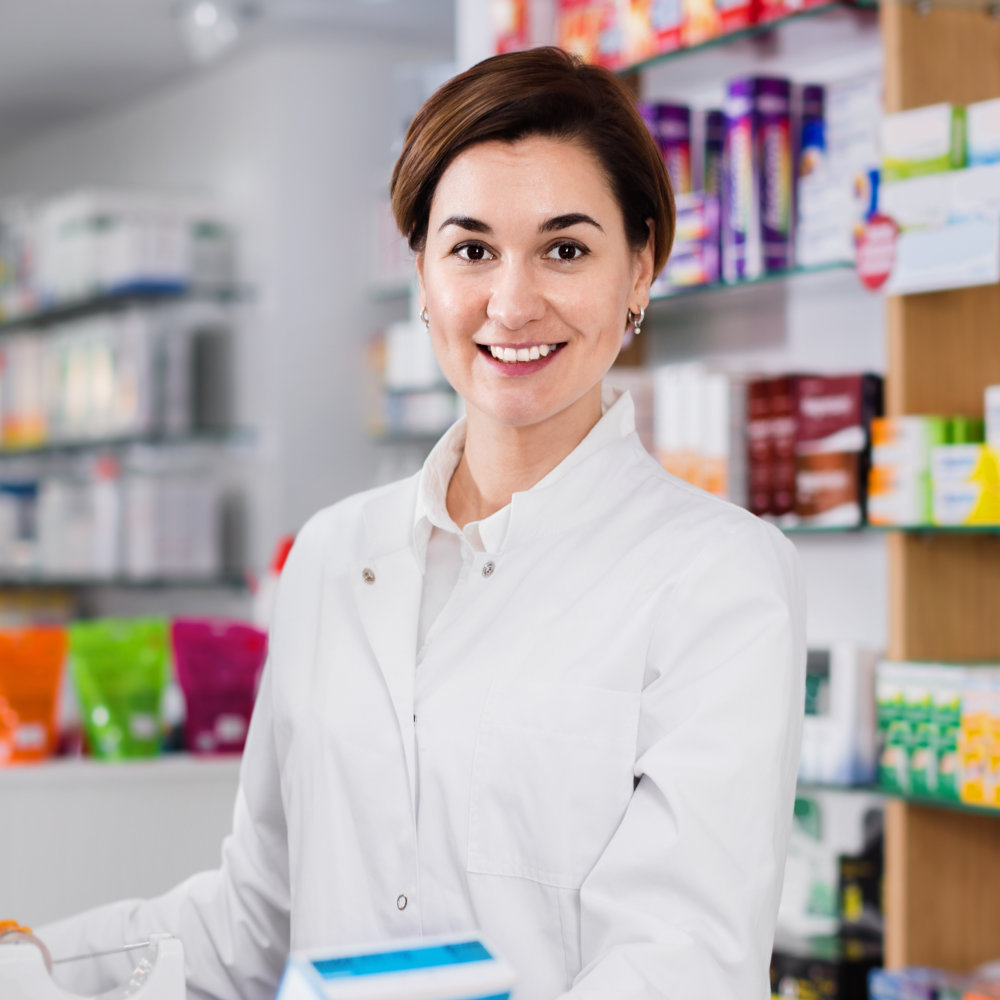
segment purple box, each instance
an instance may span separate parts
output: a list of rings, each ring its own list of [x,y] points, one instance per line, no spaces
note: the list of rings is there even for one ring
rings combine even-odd
[[[705,112],[704,121],[704,137],[702,171],[702,187],[705,192],[719,194],[722,183],[722,166],[725,141],[726,121],[724,112],[719,109],[712,109]]]
[[[657,141],[664,159],[675,195],[689,193],[693,190],[691,163],[691,110],[689,106],[672,104],[657,104],[655,108]]]
[[[726,122],[722,223],[722,260],[724,279],[731,282],[754,278],[764,273],[783,270],[791,266],[792,208],[792,154],[789,80],[758,77],[735,79],[728,84],[725,106]]]

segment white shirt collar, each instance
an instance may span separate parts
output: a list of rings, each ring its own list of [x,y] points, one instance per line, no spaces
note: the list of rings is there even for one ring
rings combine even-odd
[[[420,472],[414,517],[413,542],[418,564],[423,569],[426,557],[427,543],[434,528],[464,536],[475,551],[499,552],[506,536],[511,510],[510,504],[481,521],[473,522],[460,529],[449,515],[446,506],[447,489],[464,449],[466,433],[466,421],[463,417],[451,427],[432,449]],[[526,493],[554,485],[570,471],[605,446],[635,432],[634,408],[630,394],[604,384],[602,388],[602,416],[578,446],[561,462]]]

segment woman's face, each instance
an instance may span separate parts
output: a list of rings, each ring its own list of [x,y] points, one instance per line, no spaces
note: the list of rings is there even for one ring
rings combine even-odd
[[[596,157],[573,141],[536,136],[511,143],[493,141],[473,146],[454,159],[440,179],[432,199],[426,245],[417,259],[422,298],[428,312],[433,346],[444,375],[466,402],[470,431],[484,422],[522,428],[548,424],[548,428],[587,431],[600,416],[600,381],[618,355],[627,325],[627,311],[647,304],[652,272],[652,248],[636,253],[627,244],[622,213]]]

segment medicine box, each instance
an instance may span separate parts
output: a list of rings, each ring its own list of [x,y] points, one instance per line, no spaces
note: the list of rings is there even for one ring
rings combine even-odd
[[[960,105],[942,103],[887,115],[883,119],[881,130],[883,179],[887,182],[959,169],[966,165],[966,109]]]
[[[967,145],[969,166],[1000,162],[1000,97],[990,100],[970,104],[967,108]]]
[[[275,1000],[398,1000],[402,997],[415,1000],[508,1000],[514,981],[513,971],[475,935],[403,939],[366,946],[294,953],[289,957]]]

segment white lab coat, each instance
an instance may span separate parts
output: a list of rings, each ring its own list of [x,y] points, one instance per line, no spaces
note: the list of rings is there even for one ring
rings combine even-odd
[[[422,915],[421,837],[449,837],[465,847],[464,873],[478,926],[518,972],[517,1000],[646,1000],[763,1000],[793,800],[803,705],[804,652],[802,590],[792,546],[774,528],[669,476],[642,450],[627,397],[602,418],[620,422],[620,433],[551,486],[516,494],[501,551],[481,553],[445,611],[452,616],[426,654],[461,666],[414,720],[414,676],[422,575],[412,545],[417,477],[347,499],[315,516],[301,532],[282,576],[269,656],[246,749],[234,819],[220,870],[195,876],[158,900],[115,904],[40,931],[55,956],[103,949],[170,929],[184,938],[191,998],[262,1000],[272,997],[288,949],[313,948],[459,929],[469,914],[431,922]],[[420,731],[458,734],[453,754],[436,755],[435,773],[421,773]],[[416,822],[420,783],[445,783],[447,810]]]

